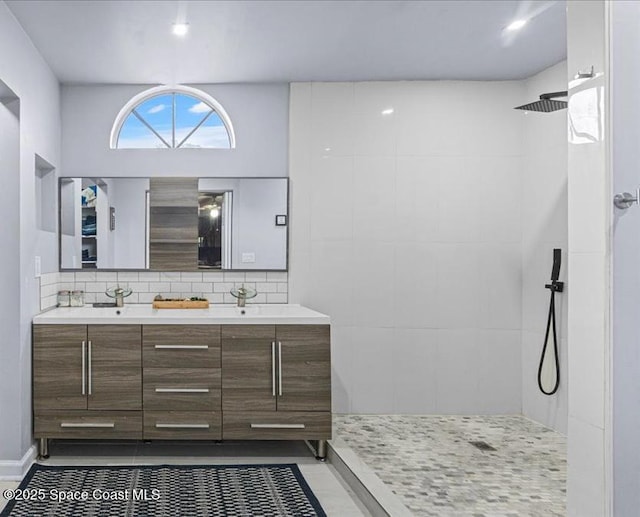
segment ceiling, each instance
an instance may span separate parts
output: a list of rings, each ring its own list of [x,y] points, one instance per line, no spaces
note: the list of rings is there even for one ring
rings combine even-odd
[[[6,0],[7,4],[62,83],[197,83],[448,79],[481,80],[504,80],[528,77],[566,58],[566,1],[492,0],[366,1],[337,0],[260,1],[196,1],[174,0],[149,1],[95,0]],[[182,39],[171,34],[171,23],[186,20],[190,26],[189,34]],[[516,32],[504,31],[506,25],[519,18],[531,18],[524,28]]]

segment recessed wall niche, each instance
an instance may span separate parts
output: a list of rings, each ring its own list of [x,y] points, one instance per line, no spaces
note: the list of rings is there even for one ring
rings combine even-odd
[[[35,158],[35,187],[36,199],[35,203],[36,215],[36,225],[39,230],[55,233],[57,216],[56,207],[56,187],[55,168],[40,156],[36,153]]]
[[[0,79],[0,104],[7,108],[9,112],[13,114],[18,121],[20,120],[20,100],[18,96]]]

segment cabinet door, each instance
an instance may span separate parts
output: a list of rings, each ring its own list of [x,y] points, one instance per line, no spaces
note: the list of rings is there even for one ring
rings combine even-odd
[[[222,330],[222,389],[223,411],[276,411],[275,382],[275,325],[223,325]]]
[[[88,393],[88,409],[117,410],[138,410],[142,408],[142,390],[141,325],[121,325],[88,325],[88,340],[91,344],[91,356],[88,365],[88,374],[90,383]]]
[[[33,397],[35,410],[48,409],[87,409],[86,384],[86,379],[83,375],[83,342],[86,347],[87,335],[87,327],[83,325],[33,325]]]
[[[330,327],[326,325],[277,325],[277,339],[279,351],[279,371],[277,407],[278,411],[331,411],[331,373],[330,350]]]

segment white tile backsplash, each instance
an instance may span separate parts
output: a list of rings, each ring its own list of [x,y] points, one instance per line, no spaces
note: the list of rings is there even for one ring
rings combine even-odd
[[[245,276],[246,281],[251,282],[265,282],[267,276],[266,272],[247,272],[246,271]]]
[[[234,286],[235,285],[231,282],[215,282],[217,283],[213,283],[213,292],[216,293],[228,293]]]
[[[274,283],[260,282],[255,284],[258,291],[268,293],[273,293],[277,292],[278,283]]]
[[[184,283],[184,281],[198,282],[202,282],[203,277],[201,272],[186,272],[180,274],[181,279]]]
[[[211,293],[213,290],[213,283],[209,282],[192,282],[191,287],[192,291],[197,292],[195,291],[206,293]]]
[[[100,281],[117,281],[118,276],[117,272],[102,272],[98,271],[97,274],[97,280]]]
[[[43,286],[55,284],[59,281],[59,273],[53,272],[55,273],[45,273],[41,275],[40,280],[40,285]]]
[[[207,298],[211,303],[236,304],[237,300],[228,292],[235,287],[245,286],[257,289],[258,295],[246,303],[288,303],[288,272],[275,272],[257,271],[248,273],[240,272],[223,273],[219,272],[88,272],[77,272],[49,273],[42,275],[40,283],[40,306],[42,310],[57,306],[57,293],[60,289],[85,291],[85,304],[113,301],[104,294],[106,289],[118,285],[131,288],[134,292],[126,299],[126,303],[150,304],[156,295],[160,294],[164,297],[191,297],[195,296]],[[222,281],[226,278],[235,280]]]
[[[245,273],[243,272],[224,272],[224,281],[227,282],[244,282],[246,278],[245,277]]]
[[[288,272],[268,271],[267,274],[267,282],[287,282],[288,280]]]
[[[118,280],[121,281],[130,281],[137,282],[139,279],[139,273],[137,272],[118,272]]]
[[[160,280],[161,282],[165,282],[180,281],[181,277],[181,273],[177,272],[161,272],[160,275]]]
[[[105,282],[86,282],[85,292],[89,292],[102,293],[106,291],[107,287],[107,283]]]
[[[138,273],[139,279],[139,281],[144,282],[159,282],[160,280],[160,273],[158,272],[140,272]]]

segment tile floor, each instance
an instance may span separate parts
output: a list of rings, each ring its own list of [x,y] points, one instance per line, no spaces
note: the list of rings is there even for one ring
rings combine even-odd
[[[566,437],[521,416],[417,416],[339,415],[334,418],[334,433],[340,438],[399,496],[401,501],[417,516],[458,517],[547,517],[565,515],[566,485]],[[496,451],[483,451],[470,444],[469,441],[482,441],[494,447]]]
[[[50,448],[51,458],[44,463],[51,465],[81,465],[176,464],[240,464],[263,463],[297,463],[309,485],[323,507],[328,516],[343,517],[358,517],[370,515],[329,463],[317,462],[304,442],[225,442],[218,444],[207,442],[110,442],[52,441]],[[7,488],[16,488],[19,482],[0,481],[0,493]],[[7,502],[0,495],[0,511]]]

